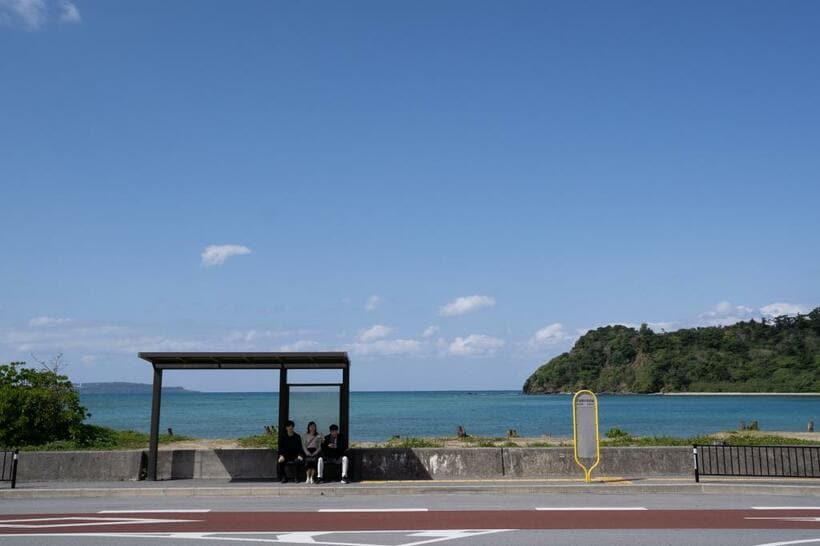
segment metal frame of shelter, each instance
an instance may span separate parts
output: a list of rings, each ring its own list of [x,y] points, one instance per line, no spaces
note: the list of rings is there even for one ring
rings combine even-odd
[[[156,481],[157,477],[157,458],[162,387],[162,374],[164,370],[210,370],[214,369],[231,370],[245,369],[262,370],[279,370],[279,405],[278,418],[280,439],[285,430],[285,424],[289,417],[290,402],[288,389],[292,386],[339,386],[339,425],[349,439],[349,394],[350,362],[346,352],[306,352],[284,353],[267,352],[259,353],[231,352],[222,353],[200,352],[189,353],[179,352],[139,352],[138,357],[151,363],[154,372],[150,437],[148,459],[147,479]],[[327,370],[330,369],[342,369],[342,383],[288,384],[287,374],[288,370]]]

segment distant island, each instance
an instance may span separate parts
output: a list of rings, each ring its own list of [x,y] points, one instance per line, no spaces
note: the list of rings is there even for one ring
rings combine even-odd
[[[737,392],[788,393],[820,392],[820,306],[806,315],[784,316],[768,320],[740,322],[730,326],[683,329],[667,333],[655,333],[645,323],[638,329],[622,326],[608,326],[589,331],[577,341],[570,352],[561,354],[538,368],[525,382],[522,392],[529,394],[571,392],[586,388],[598,392],[621,393]]]
[[[135,394],[152,393],[154,387],[150,384],[142,383],[116,382],[93,382],[91,383],[82,383],[77,385],[78,391],[82,394]],[[188,390],[182,387],[174,386],[170,387],[162,387],[163,393],[193,393],[199,391],[194,391]]]

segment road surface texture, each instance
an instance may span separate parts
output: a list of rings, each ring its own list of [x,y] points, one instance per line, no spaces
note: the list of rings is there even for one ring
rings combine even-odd
[[[307,544],[349,546],[418,546],[426,544],[487,545],[579,544],[584,545],[682,545],[703,544],[773,546],[820,544],[820,504],[817,497],[795,497],[760,495],[532,495],[394,495],[321,498],[120,498],[3,500],[0,504],[0,544],[144,545],[151,544]]]

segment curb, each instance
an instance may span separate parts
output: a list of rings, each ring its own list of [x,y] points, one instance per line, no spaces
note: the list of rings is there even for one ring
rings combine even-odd
[[[317,487],[243,486],[163,487],[69,488],[0,490],[0,500],[51,498],[138,497],[296,497],[384,495],[469,494],[520,495],[594,494],[616,495],[629,494],[713,494],[756,495],[811,496],[820,497],[820,485],[748,484],[707,483],[677,484],[619,484],[605,483],[568,485],[532,484],[440,484],[388,485],[352,484],[341,486]]]

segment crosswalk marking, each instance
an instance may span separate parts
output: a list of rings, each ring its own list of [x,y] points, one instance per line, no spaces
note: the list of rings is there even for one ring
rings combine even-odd
[[[183,523],[200,522],[200,520],[164,519],[95,517],[84,516],[78,517],[24,518],[0,520],[0,528],[17,529],[38,529],[43,528],[105,526],[138,524]]]
[[[189,508],[191,509],[173,510],[100,510],[97,514],[203,514],[212,511],[208,508]]]
[[[635,511],[648,510],[644,507],[536,507],[535,510],[540,511]]]
[[[426,512],[430,510],[427,508],[341,508],[337,509],[319,509],[318,512],[333,513],[375,512]]]

